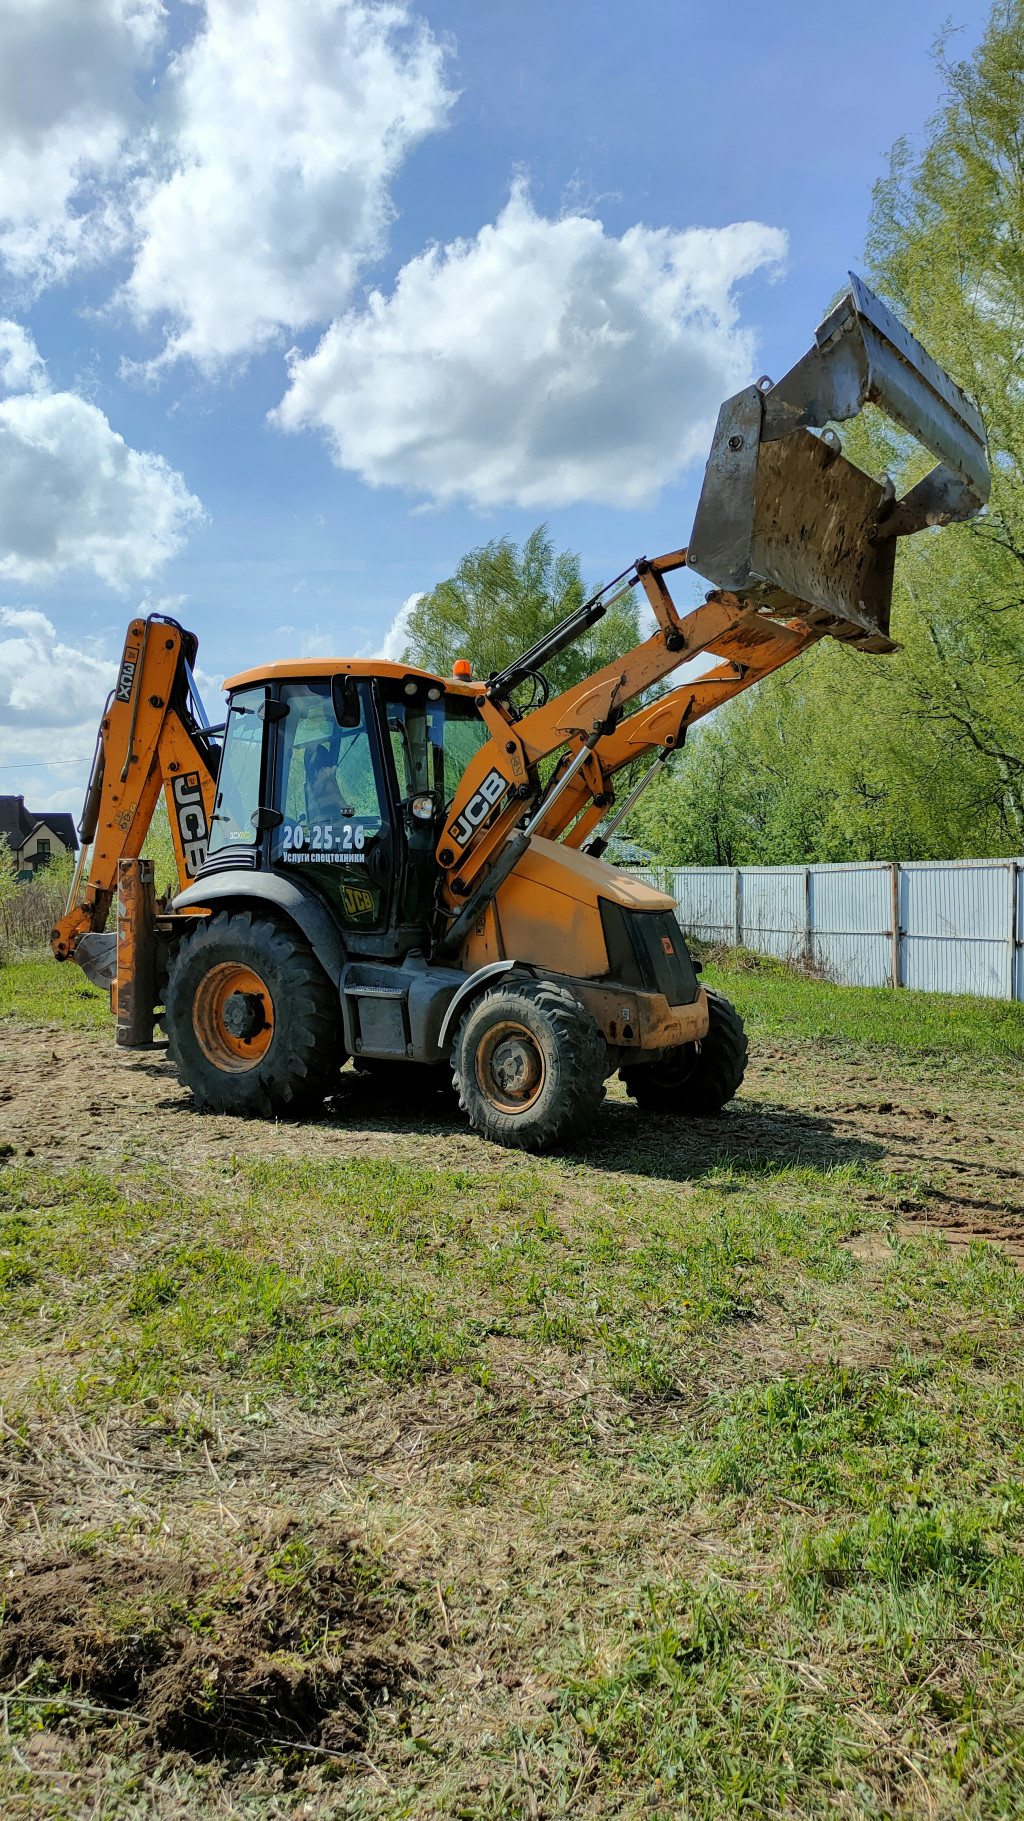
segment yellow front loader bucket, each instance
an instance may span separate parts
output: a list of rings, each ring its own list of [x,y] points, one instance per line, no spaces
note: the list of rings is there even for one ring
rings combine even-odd
[[[865,651],[891,651],[889,625],[896,537],[977,515],[989,497],[990,481],[984,426],[976,407],[863,281],[850,273],[850,290],[816,331],[815,344],[777,385],[760,380],[722,405],[688,550],[687,564],[718,587],[738,594],[774,617],[798,618]],[[851,419],[868,403],[876,404],[939,459],[939,464],[899,501],[889,477],[878,482],[845,459],[833,424]]]

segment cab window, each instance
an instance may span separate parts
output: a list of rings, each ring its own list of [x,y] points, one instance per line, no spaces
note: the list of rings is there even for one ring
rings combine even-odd
[[[232,847],[254,844],[258,836],[251,817],[259,805],[261,761],[264,724],[258,713],[266,698],[265,688],[236,691],[230,700],[209,849],[210,854]]]
[[[489,731],[473,703],[461,697],[449,696],[446,703],[444,746],[445,784],[445,806],[450,805],[463,775],[470,762],[490,737]]]
[[[490,735],[473,703],[453,695],[431,700],[427,694],[412,698],[404,692],[387,701],[387,724],[400,800],[432,792],[440,806],[447,807],[453,798],[466,767]]]
[[[360,719],[356,726],[342,728],[335,717],[329,681],[282,687],[281,698],[288,711],[282,725],[279,805],[284,819],[275,839],[276,856],[290,863],[312,855],[331,856],[330,865],[354,864],[379,834],[383,824],[377,778],[365,715],[366,694],[360,692]]]

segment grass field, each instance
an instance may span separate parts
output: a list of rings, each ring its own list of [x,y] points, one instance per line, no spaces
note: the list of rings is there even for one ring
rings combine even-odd
[[[1024,1071],[1021,1007],[830,987],[751,963],[713,974],[746,1015],[760,1071],[733,1113],[692,1127],[638,1120],[617,1091],[586,1155],[529,1160],[483,1144],[446,1117],[360,1107],[304,1129],[190,1117],[153,1073],[145,1137],[46,1158],[15,1142],[0,1173],[0,1371],[6,1507],[0,1636],[0,1802],[10,1816],[639,1817],[1024,1815],[1024,1480],[1023,1279],[1003,1248],[913,1223],[936,1184],[952,1200],[958,1144],[988,1144],[1010,1205],[1022,1167],[1014,1137]],[[13,1065],[33,1034],[42,1058],[65,1031],[105,1068],[106,1006],[74,970],[27,962],[0,969],[0,1044]],[[879,1115],[912,1098],[943,1139],[927,1160],[898,1163],[869,1132],[842,1144],[826,1119],[816,1147],[785,1153],[762,1136],[853,1090]],[[117,1091],[144,1095],[137,1071]]]

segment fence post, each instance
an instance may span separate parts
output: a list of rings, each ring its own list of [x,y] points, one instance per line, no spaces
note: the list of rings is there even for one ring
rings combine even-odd
[[[740,947],[742,930],[741,917],[741,877],[739,867],[734,867],[733,872],[733,947]]]
[[[890,865],[892,906],[892,951],[893,985],[895,989],[901,986],[901,941],[900,868],[896,862]]]
[[[804,869],[804,895],[805,959],[808,966],[813,966],[814,957],[813,948],[813,936],[811,914],[811,868],[807,865]]]
[[[1017,920],[1019,877],[1019,869],[1016,860],[1008,862],[1010,875],[1010,916],[1009,949],[1009,964],[1010,972],[1008,997],[1012,1001],[1016,998],[1017,956]]]

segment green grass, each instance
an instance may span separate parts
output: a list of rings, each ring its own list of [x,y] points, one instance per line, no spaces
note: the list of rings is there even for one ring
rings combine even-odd
[[[879,1161],[791,1167],[746,1158],[722,1124],[721,1155],[642,1125],[586,1156],[529,1159],[475,1144],[460,1127],[410,1134],[397,1126],[293,1128],[196,1121],[193,1157],[155,1164],[141,1151],[98,1167],[0,1166],[0,1376],[11,1496],[0,1583],[0,1658],[13,1748],[0,1768],[0,1801],[12,1815],[328,1817],[365,1821],[677,1815],[698,1821],[768,1816],[980,1821],[1024,1815],[1024,1278],[1000,1249],[897,1226],[897,1208],[919,1191]],[[790,1062],[793,1091],[829,1092],[821,1039],[861,1049],[893,1099],[915,1053],[947,1072],[969,1065],[1003,1114],[1017,1095],[1019,1009],[945,1000],[915,1021],[916,997],[847,992],[772,972],[725,971],[713,976]],[[74,1626],[12,1653],[26,1562],[87,1566]],[[0,969],[22,1017],[40,977],[48,997],[35,1018],[80,1026],[92,1003],[54,996],[55,967]],[[36,1773],[44,1746],[66,1769]]]
[[[734,965],[706,967],[704,982],[721,990],[737,1005],[752,1033],[768,1040],[793,1037],[914,1054],[983,1058],[1000,1062],[1024,1063],[1024,1006],[1005,1001],[913,991],[835,986],[801,976],[781,963],[741,953]]]
[[[92,986],[78,967],[71,963],[57,963],[50,954],[0,964],[0,1018],[31,1026],[54,1024],[73,1030],[112,1030],[108,994]]]

